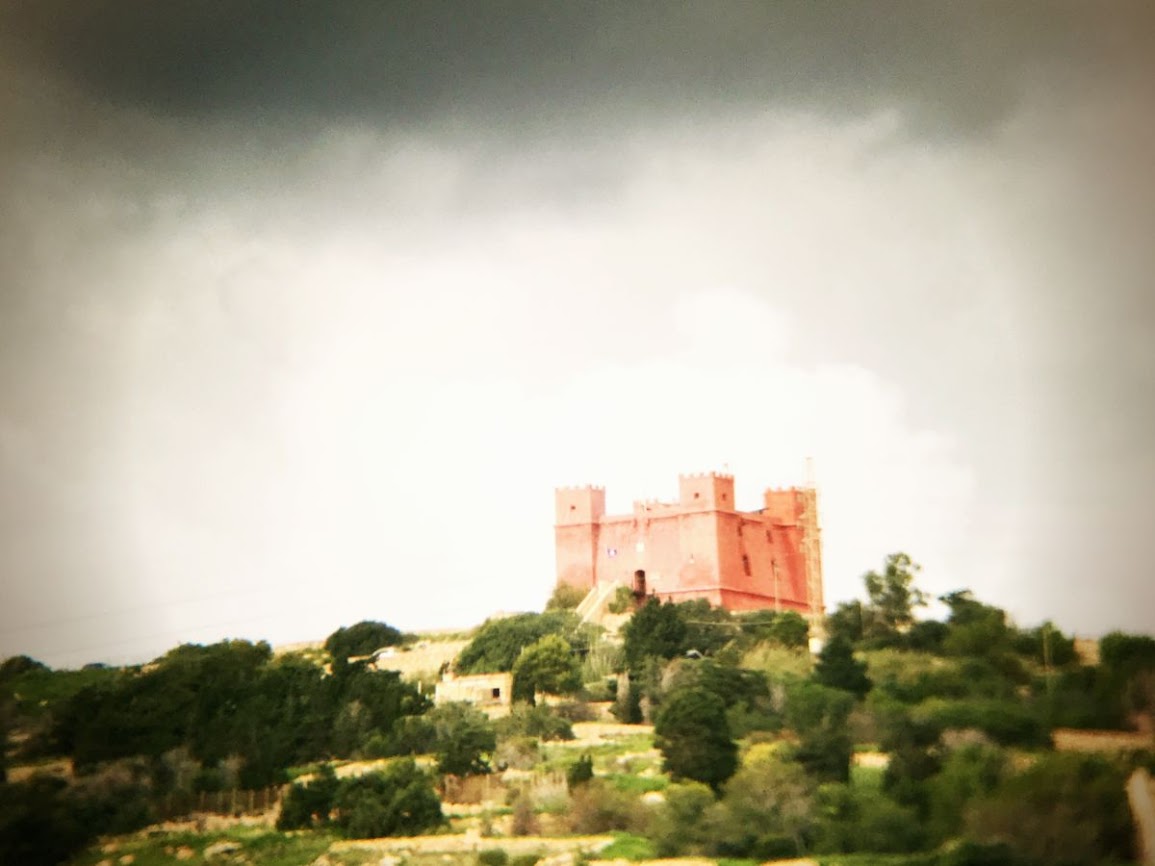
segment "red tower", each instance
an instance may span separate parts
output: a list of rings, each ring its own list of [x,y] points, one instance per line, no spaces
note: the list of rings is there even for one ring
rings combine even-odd
[[[556,549],[558,582],[585,588],[614,584],[635,588],[641,580],[648,592],[675,602],[699,598],[730,610],[793,610],[815,618],[824,614],[816,491],[812,487],[765,490],[763,509],[743,513],[735,508],[733,477],[724,473],[680,475],[678,502],[635,501],[632,514],[606,516],[604,488],[589,487],[557,489]]]

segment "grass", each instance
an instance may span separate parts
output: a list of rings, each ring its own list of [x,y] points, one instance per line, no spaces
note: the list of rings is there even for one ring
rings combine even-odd
[[[641,794],[656,791],[663,791],[669,786],[669,779],[665,776],[641,776],[624,773],[614,773],[607,776],[607,780],[611,782],[616,789],[624,792]]]
[[[132,866],[170,866],[176,861],[176,852],[182,848],[190,849],[192,856],[180,862],[189,866],[202,866],[209,863],[245,862],[251,866],[299,866],[312,862],[329,848],[336,836],[321,832],[280,833],[263,828],[239,827],[224,831],[200,834],[187,832],[159,833],[155,831],[107,840],[116,849],[107,853],[102,849],[105,842],[98,843],[69,862],[73,866],[93,866],[102,861],[116,862],[126,855],[133,855]],[[205,849],[221,841],[235,842],[242,848],[231,856],[206,859]],[[361,860],[348,859],[342,854],[341,861],[333,860],[334,866],[360,866]]]
[[[858,765],[852,765],[850,769],[850,782],[854,788],[864,791],[881,791],[883,779],[885,772],[885,767],[874,767]]]
[[[657,854],[652,841],[645,837],[624,832],[614,833],[614,841],[597,855],[598,859],[609,860],[622,859],[632,861],[655,859]]]

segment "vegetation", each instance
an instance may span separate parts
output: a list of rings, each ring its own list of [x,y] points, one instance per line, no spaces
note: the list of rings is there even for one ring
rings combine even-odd
[[[479,628],[454,665],[463,672],[511,671],[515,685],[513,710],[495,721],[466,703],[433,707],[415,686],[353,659],[405,638],[396,628],[368,621],[334,632],[321,659],[292,654],[274,659],[268,645],[237,641],[178,647],[146,667],[56,672],[24,656],[0,664],[0,725],[9,765],[63,758],[76,762],[77,779],[0,781],[0,862],[96,864],[99,851],[78,854],[99,834],[129,832],[155,821],[160,803],[193,803],[198,793],[278,783],[295,776],[273,830],[238,832],[239,857],[252,864],[314,862],[323,852],[334,865],[368,862],[367,852],[327,848],[334,840],[461,830],[468,820],[496,833],[614,833],[616,842],[600,856],[627,859],[700,855],[734,866],[805,855],[826,863],[1044,866],[1122,862],[1133,855],[1134,836],[1122,786],[1135,765],[1155,766],[1151,752],[1095,758],[1053,751],[1055,727],[1127,727],[1155,709],[1155,638],[1118,633],[1103,638],[1098,664],[1083,664],[1071,638],[1050,622],[1022,629],[1002,610],[961,589],[941,596],[949,613],[941,622],[917,618],[927,598],[917,585],[918,565],[899,553],[863,577],[863,598],[839,605],[827,620],[828,641],[811,659],[808,622],[794,612],[726,613],[700,601],[677,604],[649,599],[635,609],[617,646],[596,629],[579,624],[564,593],[556,593],[545,612],[491,619]],[[654,723],[610,742],[572,742],[579,722],[595,718],[594,698],[610,701],[619,721]],[[482,786],[506,805],[479,818],[444,817],[436,791],[470,803]],[[122,843],[140,866],[172,860],[176,837],[151,830],[169,849]],[[476,866],[529,866],[529,858],[496,845],[466,856]],[[339,762],[382,757],[384,764],[338,779]],[[539,695],[566,695],[565,705],[534,703]],[[204,863],[202,835],[189,862]],[[478,780],[493,767],[517,772]]]
[[[370,621],[362,621],[352,626],[339,628],[326,639],[324,647],[333,659],[346,659],[359,656],[367,656],[380,649],[404,643],[405,637],[401,631],[382,622]]]

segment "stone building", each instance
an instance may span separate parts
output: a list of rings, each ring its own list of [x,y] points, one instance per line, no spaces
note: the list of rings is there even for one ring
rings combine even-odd
[[[604,488],[595,485],[555,490],[557,582],[605,592],[620,584],[632,587],[636,595],[653,595],[676,602],[700,598],[729,610],[794,610],[818,623],[824,612],[821,560],[821,543],[817,512],[817,491],[812,487],[764,490],[762,508],[749,512],[736,509],[733,476],[719,473],[679,475],[679,496],[677,502],[635,501],[631,514],[606,515]]]

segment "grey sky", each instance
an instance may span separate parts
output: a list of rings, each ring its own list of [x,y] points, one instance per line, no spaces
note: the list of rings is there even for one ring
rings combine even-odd
[[[1155,602],[1144,535],[1155,515],[1155,321],[1152,286],[1155,18],[1145,4],[394,4],[63,2],[0,0],[0,508],[0,654],[25,651],[56,664],[148,657],[178,641],[234,636],[308,639],[365,616],[409,627],[469,625],[493,610],[540,606],[552,584],[552,486],[604,482],[612,507],[675,493],[677,472],[729,467],[747,504],[765,487],[799,482],[805,455],[818,460],[830,604],[858,592],[860,575],[893,549],[912,553],[933,592],[968,586],[1030,623],[1048,616],[1079,632],[1150,628]]]

